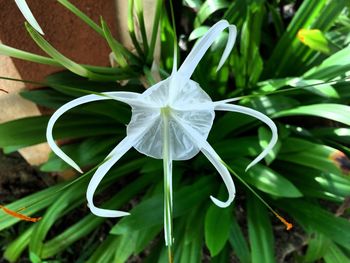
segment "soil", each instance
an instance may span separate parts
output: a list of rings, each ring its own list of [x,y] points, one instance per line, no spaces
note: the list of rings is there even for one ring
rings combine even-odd
[[[54,176],[44,173],[40,172],[37,168],[30,166],[18,153],[14,153],[6,155],[0,150],[0,200],[1,204],[6,204],[23,197],[54,184],[57,180],[56,176]]]

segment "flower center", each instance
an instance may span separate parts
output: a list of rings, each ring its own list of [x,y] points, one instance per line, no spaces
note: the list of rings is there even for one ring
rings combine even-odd
[[[195,130],[206,140],[212,126],[215,115],[212,101],[208,95],[203,91],[197,83],[191,80],[186,81],[182,79],[169,77],[169,78],[160,82],[146,90],[142,95],[142,100],[151,105],[150,107],[140,106],[133,106],[132,111],[132,117],[127,129],[128,135],[144,129],[143,137],[133,145],[135,149],[144,154],[159,159],[163,159],[163,143],[166,135],[169,140],[169,144],[173,160],[186,160],[191,158],[199,152],[199,147],[194,143],[186,130],[184,129],[182,124],[185,124]],[[163,128],[166,121],[167,129]],[[166,129],[167,134],[164,133]]]
[[[172,110],[170,106],[167,105],[167,106],[161,108],[160,110],[162,115],[166,117],[167,118],[169,118],[171,113],[171,109]]]

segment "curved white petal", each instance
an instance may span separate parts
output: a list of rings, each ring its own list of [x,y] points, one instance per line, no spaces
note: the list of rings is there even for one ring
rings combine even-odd
[[[93,198],[95,192],[98,186],[104,177],[114,164],[131,148],[135,138],[127,136],[113,149],[106,159],[107,159],[96,171],[92,177],[87,188],[86,195],[88,205],[92,213],[98,216],[103,217],[120,217],[125,216],[130,214],[122,211],[98,208],[94,205]]]
[[[79,166],[58,147],[53,138],[53,128],[55,123],[61,115],[62,115],[67,111],[77,106],[90,102],[110,99],[114,99],[120,101],[130,104],[136,103],[139,95],[138,93],[124,92],[106,92],[101,95],[96,95],[94,94],[81,97],[71,101],[65,104],[58,109],[51,117],[48,123],[46,131],[46,135],[47,141],[50,147],[54,153],[71,166],[82,174],[82,171]]]
[[[189,79],[193,73],[197,65],[204,55],[209,48],[219,36],[221,32],[227,28],[229,29],[229,36],[226,47],[224,51],[220,60],[219,65],[217,70],[219,70],[226,60],[230,53],[234,45],[237,33],[236,27],[234,25],[230,25],[226,20],[221,20],[211,27],[208,31],[195,45],[179,69],[178,74],[182,75],[185,79]]]
[[[119,217],[129,215],[129,213],[121,211],[97,208],[93,202],[93,197],[96,190],[98,186],[104,177],[115,163],[132,147],[136,144],[143,138],[145,132],[152,127],[154,121],[157,119],[155,118],[149,121],[148,125],[137,131],[128,134],[109,154],[106,158],[104,163],[101,164],[92,177],[89,183],[86,194],[88,205],[92,213],[98,216],[105,217]]]
[[[18,7],[25,18],[32,27],[41,34],[44,35],[43,31],[38,23],[34,17],[25,0],[15,0],[15,2]]]
[[[271,130],[272,134],[272,137],[267,147],[247,166],[246,170],[247,170],[253,166],[261,160],[270,152],[277,142],[278,138],[278,135],[277,128],[274,122],[267,116],[263,114],[258,111],[245,107],[237,105],[228,104],[220,102],[216,102],[218,103],[215,103],[215,110],[228,111],[242,113],[256,118],[268,125]]]
[[[181,125],[184,130],[198,146],[207,158],[213,165],[219,173],[223,180],[228,191],[229,196],[227,201],[223,202],[212,196],[210,196],[211,200],[218,206],[224,208],[231,204],[235,197],[235,192],[236,192],[234,183],[230,174],[228,170],[222,162],[221,158],[219,156],[206,140],[206,139],[189,125],[175,117],[174,119]]]
[[[231,176],[228,170],[221,161],[222,160],[206,140],[201,151],[214,166],[221,176],[223,180],[228,191],[229,196],[227,200],[228,201],[223,202],[212,196],[210,196],[211,200],[218,206],[223,208],[227,207],[231,204],[235,197],[236,190]]]

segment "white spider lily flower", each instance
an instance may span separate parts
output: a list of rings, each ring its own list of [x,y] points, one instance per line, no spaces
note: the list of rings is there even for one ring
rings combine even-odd
[[[30,9],[25,0],[14,0],[17,6],[29,24],[37,31],[41,34],[44,35],[43,31],[33,15]]]
[[[126,131],[127,135],[110,153],[103,164],[97,169],[88,186],[86,194],[88,204],[93,214],[104,217],[119,217],[128,215],[127,212],[102,209],[95,206],[93,200],[93,196],[100,182],[112,167],[132,146],[138,151],[148,156],[159,159],[163,159],[164,169],[164,189],[165,193],[164,212],[164,224],[166,245],[171,246],[173,242],[172,237],[172,160],[187,160],[202,152],[219,173],[228,191],[228,200],[222,201],[210,196],[212,200],[218,207],[228,207],[235,198],[235,187],[231,175],[219,156],[206,140],[211,129],[215,115],[215,110],[237,112],[252,116],[260,120],[269,126],[272,132],[272,137],[266,149],[261,153],[249,164],[248,169],[266,156],[277,142],[277,128],[273,121],[263,114],[252,109],[241,106],[230,104],[231,99],[214,102],[201,88],[198,83],[194,82],[190,78],[196,67],[206,52],[223,30],[229,29],[229,36],[227,44],[220,61],[218,69],[223,65],[233,47],[236,37],[236,27],[223,20],[213,25],[209,30],[196,44],[179,69],[174,65],[172,74],[166,79],[154,85],[141,94],[128,92],[105,92],[103,96],[99,95],[89,95],[78,98],[64,105],[53,114],[47,126],[47,141],[54,152],[61,158],[78,171],[82,172],[78,165],[61,150],[56,145],[52,135],[52,130],[57,119],[65,112],[79,105],[94,101],[113,99],[130,105],[132,109],[132,116]]]

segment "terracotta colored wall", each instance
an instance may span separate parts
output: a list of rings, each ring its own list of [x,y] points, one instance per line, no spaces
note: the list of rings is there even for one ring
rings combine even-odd
[[[66,56],[78,62],[82,63],[98,65],[108,65],[109,61],[108,57],[110,50],[102,38],[73,14],[60,4],[53,0],[27,0],[28,4],[45,33],[45,38],[55,47]],[[18,9],[13,0],[0,0],[0,42],[21,49],[35,53],[45,55],[31,39],[24,27],[24,18]],[[24,87],[24,83],[2,80],[0,78],[0,88],[8,91],[9,93],[0,92],[0,123],[11,120],[27,116],[40,115],[38,108],[34,104],[22,99],[17,93]],[[47,75],[60,69],[49,66],[36,64],[15,59],[0,55],[0,76],[31,80],[40,81]],[[115,33],[115,7],[114,0],[70,0],[74,4],[96,22],[98,22],[101,14]],[[31,164],[39,164],[46,160],[50,150],[47,145],[44,143],[40,145],[26,148],[20,151],[24,158]]]
[[[109,54],[110,50],[103,39],[78,18],[55,0],[26,0],[34,15],[45,33],[45,37],[55,48],[68,57],[80,63],[99,65],[109,65]],[[128,0],[69,0],[98,24],[101,14],[107,22],[115,36],[129,49],[133,50],[127,28],[127,16]],[[13,0],[0,0],[0,42],[13,47],[39,54],[45,55],[31,39],[24,26],[25,19],[18,9]],[[0,91],[0,123],[19,118],[41,114],[36,105],[21,98],[17,93],[24,87],[23,83],[0,79],[0,89],[8,90],[9,94]],[[46,75],[62,69],[19,60],[0,55],[0,76],[37,81],[41,81]],[[39,164],[46,160],[50,150],[45,142],[38,146],[28,147],[20,151],[24,158],[31,164]],[[144,9],[147,31],[150,31],[153,24],[155,0],[144,0]],[[156,57],[159,57],[159,46],[157,46]],[[25,88],[33,88],[27,84]]]
[[[108,65],[108,60],[109,48],[99,35],[92,30],[87,25],[56,1],[52,0],[26,0],[29,6],[45,33],[45,38],[62,53],[78,62],[99,65]],[[4,44],[40,54],[44,54],[31,39],[24,27],[24,18],[12,0],[0,0],[0,39]],[[101,14],[107,22],[115,32],[115,15],[114,0],[105,0],[101,1],[93,0],[72,0],[71,2],[74,4],[96,22],[99,23],[99,18]],[[40,80],[46,75],[58,69],[50,67],[35,64],[14,59],[14,63],[19,73],[23,79]]]

